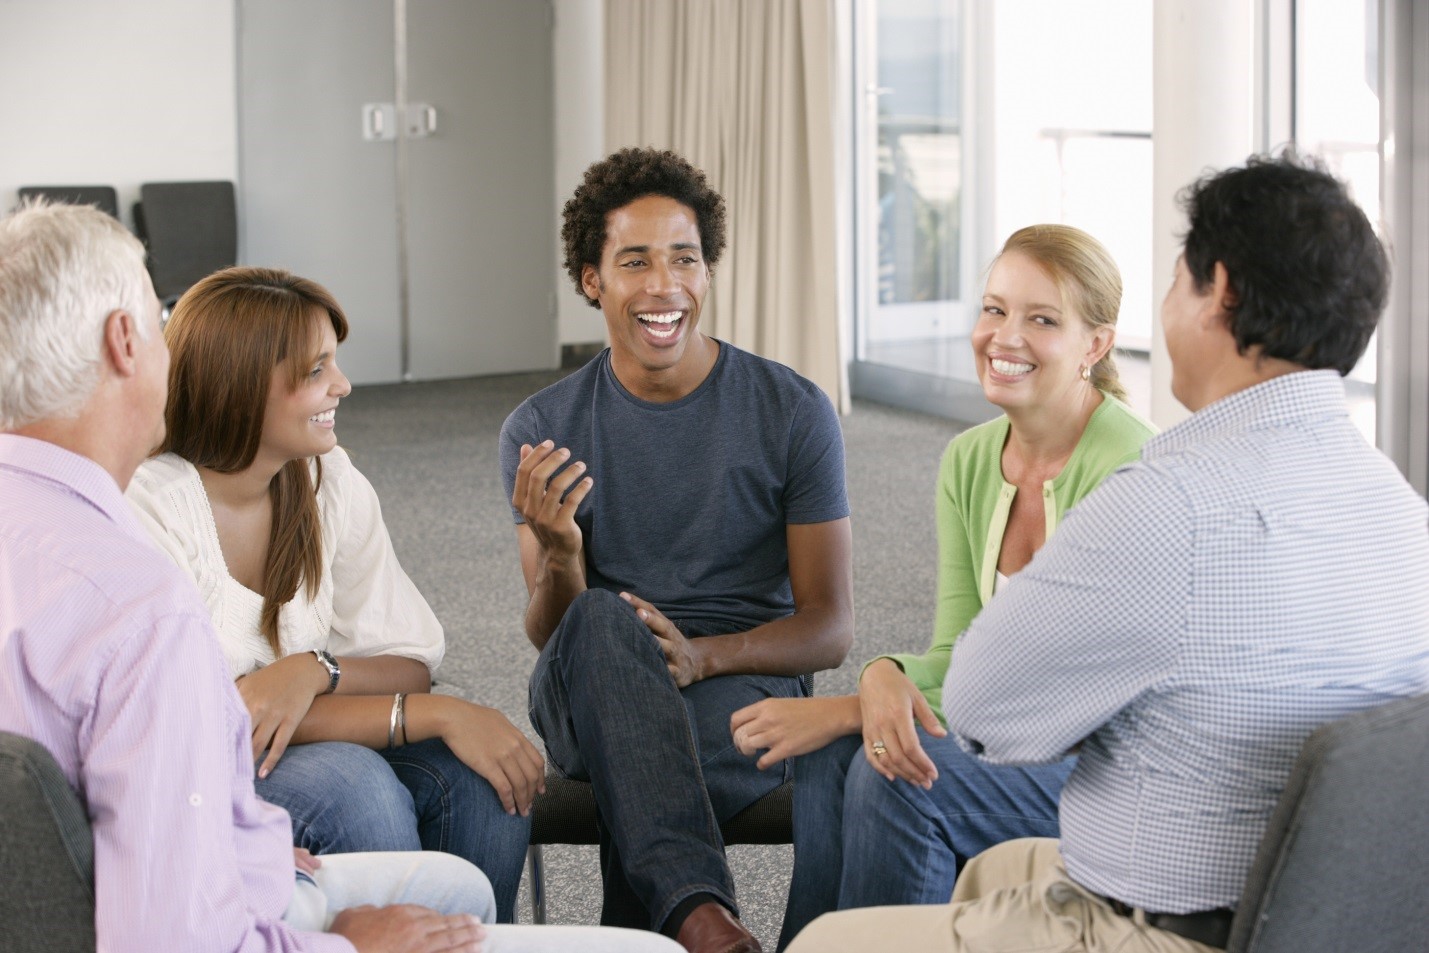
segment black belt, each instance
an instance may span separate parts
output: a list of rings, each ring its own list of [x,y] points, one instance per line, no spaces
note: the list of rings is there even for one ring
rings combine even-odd
[[[1234,912],[1230,907],[1184,914],[1168,914],[1142,911],[1147,925],[1217,949],[1224,949],[1228,941]],[[1131,919],[1137,909],[1109,896],[1106,901],[1115,913]]]

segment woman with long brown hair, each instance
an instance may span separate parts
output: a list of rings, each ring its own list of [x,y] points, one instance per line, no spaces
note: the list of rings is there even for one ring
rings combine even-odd
[[[252,719],[257,793],[292,814],[295,844],[315,853],[431,849],[462,855],[488,873],[503,921],[511,919],[529,833],[528,808],[543,783],[543,759],[500,711],[430,692],[431,674],[444,654],[443,628],[397,561],[373,487],[354,467],[333,434],[336,409],[351,389],[335,358],[349,324],[335,298],[318,284],[280,270],[240,267],[217,272],[195,285],[177,304],[165,330],[171,362],[164,445],[134,476],[127,495],[157,543],[193,577],[212,615],[229,668]]]

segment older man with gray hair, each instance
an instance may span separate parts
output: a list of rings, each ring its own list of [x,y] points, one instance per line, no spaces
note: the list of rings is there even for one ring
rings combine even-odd
[[[673,945],[661,938],[584,928],[491,927],[489,936],[475,914],[494,915],[491,886],[479,870],[456,856],[435,852],[334,855],[319,859],[292,847],[289,816],[254,797],[249,715],[230,679],[204,605],[188,578],[151,544],[121,494],[136,468],[163,436],[169,360],[142,246],[117,221],[92,208],[34,204],[0,221],[0,730],[30,737],[48,749],[86,804],[94,835],[95,931],[101,950],[444,951],[647,948]]]

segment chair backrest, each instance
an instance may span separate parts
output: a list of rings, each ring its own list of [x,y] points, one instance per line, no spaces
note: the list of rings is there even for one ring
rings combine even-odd
[[[142,220],[142,231],[149,250],[149,267],[157,297],[169,305],[193,284],[212,272],[236,264],[237,244],[236,201],[233,183],[228,181],[143,183],[140,190],[141,204],[136,220]]]
[[[116,190],[110,186],[27,186],[19,188],[18,195],[22,201],[28,198],[43,197],[58,203],[78,205],[94,205],[113,217],[118,218],[118,202]]]
[[[31,739],[0,731],[0,866],[6,886],[0,893],[0,930],[6,951],[58,953],[95,950],[92,835],[85,809],[49,752]]]
[[[1400,701],[1331,723],[1314,732],[1306,742],[1262,840],[1233,923],[1227,953],[1388,953],[1427,948],[1429,928],[1421,905],[1429,896],[1429,695]]]

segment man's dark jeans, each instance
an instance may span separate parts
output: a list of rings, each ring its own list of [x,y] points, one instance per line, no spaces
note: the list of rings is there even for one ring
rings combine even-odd
[[[599,813],[604,894],[601,924],[658,929],[681,901],[697,893],[711,894],[737,913],[734,890],[718,825],[778,786],[789,776],[789,764],[762,772],[734,748],[729,716],[738,709],[768,697],[797,697],[803,693],[795,677],[754,675],[722,676],[677,689],[656,638],[628,603],[606,590],[587,590],[573,602],[540,655],[530,681],[530,717],[555,767],[568,777],[592,782]],[[720,631],[712,623],[676,623],[691,637]]]

